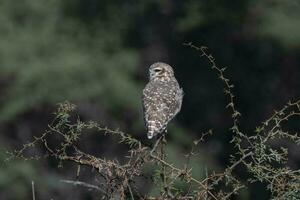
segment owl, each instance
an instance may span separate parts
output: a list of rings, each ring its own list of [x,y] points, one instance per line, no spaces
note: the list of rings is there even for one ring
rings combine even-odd
[[[158,62],[151,65],[149,69],[149,80],[148,84],[144,88],[142,97],[143,111],[145,124],[147,131],[147,137],[150,139],[159,134],[166,132],[167,126],[170,121],[174,118],[181,108],[183,96],[183,91],[180,87],[174,75],[174,72],[171,66],[165,63]]]

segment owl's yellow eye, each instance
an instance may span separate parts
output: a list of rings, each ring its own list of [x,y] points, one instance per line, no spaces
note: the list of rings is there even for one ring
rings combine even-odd
[[[160,68],[156,68],[155,67],[154,72],[161,72],[163,70]]]

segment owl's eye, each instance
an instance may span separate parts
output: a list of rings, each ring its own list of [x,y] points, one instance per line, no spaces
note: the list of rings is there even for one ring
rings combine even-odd
[[[155,67],[154,72],[161,72],[163,70],[160,68],[156,68]]]

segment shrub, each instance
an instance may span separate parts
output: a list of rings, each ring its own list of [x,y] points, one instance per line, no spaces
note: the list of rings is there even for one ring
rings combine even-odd
[[[160,136],[152,148],[120,130],[114,130],[104,127],[93,121],[84,122],[75,117],[76,106],[68,102],[59,104],[54,120],[40,137],[36,137],[31,143],[24,144],[22,148],[11,153],[10,158],[37,159],[44,157],[56,158],[61,163],[66,161],[78,165],[78,175],[80,171],[80,166],[86,166],[97,170],[99,176],[98,185],[94,185],[78,180],[63,180],[63,182],[88,188],[97,192],[105,199],[182,199],[229,199],[234,195],[238,194],[242,189],[255,182],[261,182],[265,184],[270,192],[273,199],[299,199],[300,193],[300,170],[293,170],[287,166],[288,154],[288,148],[273,145],[272,140],[287,139],[298,145],[300,144],[300,136],[285,130],[283,124],[290,119],[300,116],[300,100],[289,102],[280,110],[275,112],[271,117],[255,128],[255,132],[251,134],[242,132],[239,126],[239,113],[235,105],[235,98],[232,91],[233,86],[225,75],[226,68],[217,67],[215,60],[205,47],[198,47],[189,42],[186,45],[200,52],[200,56],[206,58],[211,64],[211,68],[215,71],[219,78],[224,84],[224,93],[229,99],[227,107],[231,111],[232,125],[231,129],[232,135],[232,142],[237,152],[231,156],[230,165],[221,173],[209,172],[204,179],[198,179],[192,176],[193,169],[189,166],[189,160],[196,155],[195,147],[213,132],[205,132],[200,139],[194,141],[186,162],[182,168],[176,166],[168,161],[164,146],[168,145],[165,136]],[[119,142],[128,145],[128,153],[123,163],[115,159],[100,158],[82,151],[78,145],[82,136],[90,132],[89,130],[93,130],[100,134],[109,135],[119,138]],[[161,193],[156,197],[142,195],[137,184],[137,179],[148,179],[144,169],[148,166],[154,167],[151,176],[151,181]],[[47,153],[43,155],[29,155],[28,150],[34,147],[41,143]],[[234,173],[237,168],[246,170],[247,180],[242,180]],[[54,144],[48,142],[52,137],[59,141]]]

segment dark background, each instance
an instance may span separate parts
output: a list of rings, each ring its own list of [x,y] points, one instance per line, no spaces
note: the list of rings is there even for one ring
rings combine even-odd
[[[226,73],[235,86],[236,104],[237,108],[242,114],[240,125],[244,133],[251,135],[257,126],[271,115],[275,109],[280,109],[287,101],[299,99],[300,77],[300,3],[296,0],[236,0],[170,1],[148,0],[140,1],[106,0],[102,1],[92,0],[22,0],[18,1],[0,0],[0,7],[0,157],[3,161],[7,156],[4,151],[20,148],[22,144],[41,134],[51,120],[57,103],[67,100],[77,105],[80,118],[87,121],[93,120],[111,128],[118,128],[142,140],[147,140],[142,119],[140,98],[142,89],[147,81],[147,71],[149,66],[156,61],[166,62],[173,66],[176,76],[185,92],[183,107],[181,112],[169,127],[168,140],[168,154],[170,161],[179,164],[183,162],[181,155],[189,151],[191,142],[208,129],[213,129],[214,134],[201,144],[198,157],[192,161],[195,177],[204,177],[205,169],[220,171],[229,164],[229,155],[235,152],[230,143],[231,135],[229,129],[232,124],[229,111],[225,108],[227,101],[223,94],[222,84],[217,78],[206,59],[199,57],[199,53],[183,45],[185,41],[209,47],[219,66],[227,67]],[[76,166],[65,163],[62,168],[57,168],[57,163],[45,160],[27,161],[18,160],[0,164],[0,199],[31,199],[31,180],[36,184],[37,199],[96,199],[93,193],[83,188],[75,188],[58,181],[62,179],[74,179],[76,174]],[[81,139],[82,145],[86,151],[100,157],[119,158],[127,148],[119,145],[115,140],[108,137],[91,134]],[[240,192],[236,199],[269,199],[269,194],[262,184],[254,184]],[[290,158],[288,165],[294,169],[300,169],[300,153],[299,146],[290,145]],[[96,182],[91,169],[82,169],[81,179],[90,182]],[[154,195],[157,191],[148,184],[144,192]],[[32,153],[40,153],[42,149],[36,148]],[[299,131],[299,125],[294,127]]]

